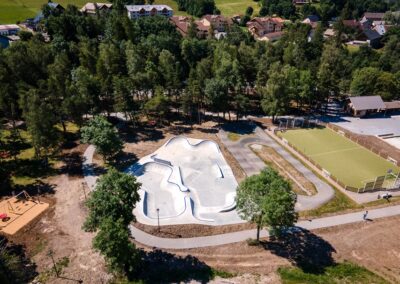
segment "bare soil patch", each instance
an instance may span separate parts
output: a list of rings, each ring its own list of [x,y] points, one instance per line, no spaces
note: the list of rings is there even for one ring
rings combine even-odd
[[[48,276],[44,277],[47,283],[71,283],[81,280],[85,283],[106,283],[111,277],[106,271],[104,260],[98,253],[93,251],[91,245],[93,234],[84,232],[81,228],[86,216],[86,209],[84,205],[85,196],[82,187],[83,178],[81,171],[82,155],[87,146],[79,145],[71,149],[66,150],[61,153],[62,160],[58,166],[61,171],[60,175],[54,176],[41,181],[55,189],[50,193],[40,195],[40,200],[45,202],[50,203],[50,208],[43,214],[10,238],[11,241],[25,246],[29,257],[34,261],[40,274],[39,277]],[[56,262],[63,258],[68,259],[68,264],[63,269],[61,274],[63,278],[56,278],[53,273],[49,273],[52,268],[52,263],[51,259],[48,255],[49,250],[54,251],[54,258]]]
[[[252,229],[256,229],[255,225],[247,223],[237,224],[218,226],[211,226],[195,224],[173,225],[161,226],[159,231],[157,226],[151,226],[139,223],[135,223],[134,226],[150,234],[166,238],[189,238],[194,237],[215,235],[233,232]]]
[[[275,274],[278,267],[294,265],[301,266],[305,263],[323,263],[328,258],[332,258],[332,262],[341,262],[347,260],[373,271],[393,283],[400,283],[400,244],[397,239],[400,232],[399,217],[391,217],[367,222],[363,222],[318,230],[308,233],[311,235],[302,242],[295,241],[293,245],[281,246],[267,240],[263,246],[250,246],[245,242],[215,247],[184,250],[170,250],[170,252],[180,256],[192,255],[212,267],[232,273],[247,273],[265,275],[273,280],[272,283],[279,283],[279,278]]]
[[[266,163],[271,167],[275,169],[291,183],[294,191],[298,194],[304,195],[307,194],[297,183],[297,182],[306,189],[306,190],[312,194],[316,193],[316,187],[288,162],[283,158],[273,149],[269,147],[262,146],[261,150],[256,149],[252,148],[253,151]]]

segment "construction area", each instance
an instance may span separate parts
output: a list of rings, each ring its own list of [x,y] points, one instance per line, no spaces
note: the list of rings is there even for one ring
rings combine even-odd
[[[9,235],[13,235],[33,220],[48,208],[50,204],[36,200],[31,197],[24,191],[15,196],[0,202],[0,231]]]

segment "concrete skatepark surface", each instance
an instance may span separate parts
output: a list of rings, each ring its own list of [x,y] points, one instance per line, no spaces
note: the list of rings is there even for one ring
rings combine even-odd
[[[213,225],[233,224],[243,222],[235,211],[235,204],[236,189],[238,185],[231,169],[225,160],[217,144],[212,141],[195,139],[180,136],[172,138],[152,154],[142,158],[135,164],[128,168],[126,172],[135,175],[142,186],[139,192],[141,199],[134,211],[137,221],[144,224],[157,225],[158,219],[162,225],[185,224],[191,223]]]

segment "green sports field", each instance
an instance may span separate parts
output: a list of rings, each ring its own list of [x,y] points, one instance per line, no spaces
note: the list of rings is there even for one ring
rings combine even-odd
[[[306,129],[290,130],[279,134],[321,166],[346,185],[358,188],[364,186],[364,182],[372,181],[378,176],[385,175],[390,168],[397,173],[400,169],[386,160],[346,138],[327,128],[316,128],[312,129]]]

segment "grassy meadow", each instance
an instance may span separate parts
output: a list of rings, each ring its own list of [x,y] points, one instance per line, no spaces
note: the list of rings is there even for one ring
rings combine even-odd
[[[43,4],[47,3],[47,0],[0,0],[0,24],[10,24],[15,23],[19,21],[24,21],[25,19],[34,17],[40,10]],[[65,7],[69,4],[73,4],[80,8],[87,2],[91,2],[88,0],[53,0]],[[103,2],[108,2],[106,1],[100,1]]]
[[[43,4],[47,3],[47,0],[0,0],[0,24],[10,24],[25,20],[25,19],[34,17],[40,10]],[[221,11],[222,15],[230,17],[237,14],[244,14],[247,7],[251,5],[254,9],[254,14],[258,14],[259,8],[258,3],[251,0],[215,0],[217,6]],[[174,11],[174,15],[187,15],[186,13],[178,10],[177,3],[173,0],[156,0],[154,4],[164,4],[170,6]],[[90,0],[53,0],[65,7],[69,4],[73,4],[80,8]],[[100,1],[104,3],[109,1]]]

